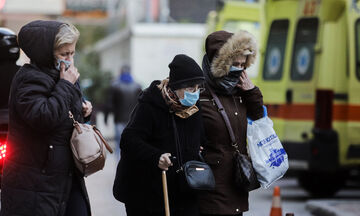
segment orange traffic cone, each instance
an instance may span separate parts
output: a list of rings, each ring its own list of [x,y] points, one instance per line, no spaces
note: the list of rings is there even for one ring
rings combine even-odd
[[[280,188],[279,186],[275,186],[274,189],[272,203],[271,211],[270,212],[270,216],[282,216],[281,200],[280,195]]]

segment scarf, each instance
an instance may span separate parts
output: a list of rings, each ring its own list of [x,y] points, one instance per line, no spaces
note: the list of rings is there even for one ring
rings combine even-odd
[[[188,107],[181,105],[177,96],[168,86],[169,80],[168,78],[163,80],[162,80],[158,87],[161,91],[163,97],[166,103],[170,108],[171,111],[175,113],[178,117],[185,119],[189,117],[199,111],[198,107],[195,105]]]
[[[210,63],[208,58],[207,55],[204,55],[202,63],[202,68],[204,72],[205,79],[207,84],[209,84],[212,89],[217,93],[221,95],[236,95],[239,93],[240,89],[236,87],[234,88],[232,92],[228,92],[224,87],[218,84],[217,79],[222,79],[220,78],[215,78],[212,73],[211,70]]]

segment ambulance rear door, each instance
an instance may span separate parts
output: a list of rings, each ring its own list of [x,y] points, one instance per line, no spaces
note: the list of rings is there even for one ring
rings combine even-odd
[[[359,1],[349,1],[349,11],[348,22],[349,60],[349,80],[348,103],[348,111],[347,115],[348,123],[348,145],[346,156],[346,163],[351,164],[355,163],[360,164],[360,5]]]

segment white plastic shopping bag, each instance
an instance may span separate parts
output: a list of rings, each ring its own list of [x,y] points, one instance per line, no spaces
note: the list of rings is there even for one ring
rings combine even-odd
[[[257,177],[260,183],[263,188],[267,188],[274,182],[282,177],[286,172],[288,168],[288,156],[285,151],[280,141],[273,128],[273,123],[271,119],[267,116],[267,111],[264,105],[264,117],[260,119],[253,121],[248,118],[247,135],[248,147],[252,162],[254,168],[257,174]]]

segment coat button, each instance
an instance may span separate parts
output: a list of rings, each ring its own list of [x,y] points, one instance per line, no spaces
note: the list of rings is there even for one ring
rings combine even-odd
[[[236,212],[239,212],[239,209],[236,209]]]
[[[235,112],[236,117],[238,114],[238,112]]]
[[[53,149],[53,145],[50,145],[49,148],[52,149]]]
[[[217,164],[220,164],[220,161],[217,161]]]

